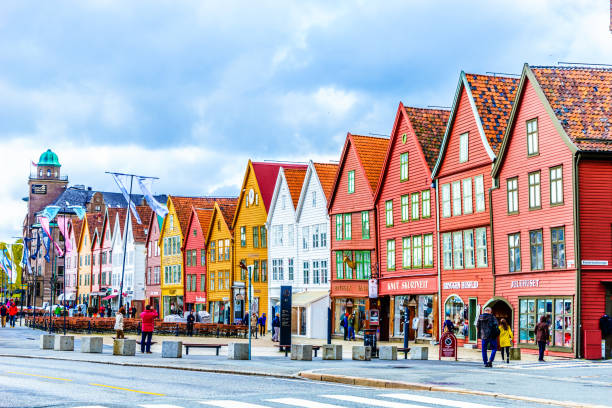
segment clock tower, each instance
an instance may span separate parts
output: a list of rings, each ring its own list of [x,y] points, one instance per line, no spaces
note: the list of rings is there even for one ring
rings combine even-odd
[[[34,215],[48,205],[54,202],[66,189],[68,182],[68,176],[61,176],[61,166],[59,162],[58,157],[54,152],[49,149],[42,153],[36,168],[36,173],[30,174],[28,182],[29,191],[28,202],[28,223],[33,225],[36,221]]]

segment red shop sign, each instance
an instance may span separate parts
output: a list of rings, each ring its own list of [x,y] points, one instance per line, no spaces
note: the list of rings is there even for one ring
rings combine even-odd
[[[439,344],[439,361],[443,357],[454,357],[457,362],[457,339],[454,334],[449,332],[444,332],[441,337]]]

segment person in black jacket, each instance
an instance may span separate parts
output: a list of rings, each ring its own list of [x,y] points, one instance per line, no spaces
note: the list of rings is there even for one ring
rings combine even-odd
[[[278,342],[280,341],[279,337],[280,331],[280,323],[279,314],[276,314],[272,321],[272,327],[273,331],[272,340]]]
[[[190,310],[189,314],[187,317],[187,332],[188,336],[193,336],[193,331],[194,327],[195,317],[193,313],[193,310]]]
[[[489,307],[485,307],[484,312],[479,317],[477,323],[477,330],[478,336],[482,341],[482,356],[485,367],[492,367],[492,363],[494,360],[497,349],[497,340],[499,333],[498,321],[492,314],[492,309]],[[491,354],[489,359],[487,350],[490,345],[491,349]]]
[[[608,359],[612,358],[612,317],[605,314],[599,319],[599,326],[602,333],[602,337],[605,341],[605,352],[603,358]]]

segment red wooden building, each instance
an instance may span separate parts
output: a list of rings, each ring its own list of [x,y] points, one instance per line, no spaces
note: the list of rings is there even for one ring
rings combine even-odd
[[[161,289],[160,285],[161,281],[160,269],[161,265],[161,256],[159,244],[160,228],[163,222],[163,218],[152,212],[148,224],[148,233],[146,239],[146,246],[147,250],[146,257],[145,295],[145,303],[151,305],[159,314],[160,310],[160,305]]]
[[[195,312],[206,310],[206,304],[207,300],[206,291],[206,240],[211,219],[213,214],[214,208],[201,209],[192,207],[192,212],[189,220],[188,227],[182,251],[184,258],[185,280],[184,278],[185,290],[185,311],[193,310]]]
[[[475,322],[484,306],[491,305],[499,317],[510,315],[510,308],[503,302],[494,302],[493,261],[491,253],[490,206],[487,193],[492,186],[490,174],[492,164],[500,147],[518,83],[518,79],[501,76],[466,74],[462,71],[459,81],[448,123],[436,164],[433,171],[439,206],[437,214],[439,219],[440,277],[441,283],[439,308],[441,321],[448,315],[458,329],[459,343],[478,343]]]
[[[525,65],[515,104],[499,157],[492,173],[500,187],[493,191],[493,221],[495,240],[495,294],[512,308],[512,320],[518,343],[522,348],[534,348],[534,326],[542,315],[549,316],[551,327],[550,351],[558,353],[593,356],[601,353],[601,335],[598,331],[598,320],[604,312],[612,313],[612,124],[612,70],[577,67],[531,67]],[[585,331],[595,331],[594,336],[585,336]]]
[[[447,110],[426,109],[406,107],[400,102],[380,178],[376,198],[380,262],[379,292],[381,329],[380,337],[383,341],[391,337],[403,337],[405,328],[405,301],[408,305],[409,317],[408,333],[410,340],[437,338],[438,305],[438,286],[435,190],[432,186],[431,171],[437,158],[449,115]]]
[[[341,334],[340,323],[341,316],[346,312],[350,314],[354,312],[357,318],[355,325],[356,333],[369,326],[368,313],[371,305],[378,307],[376,299],[369,299],[368,279],[378,276],[379,265],[377,253],[377,228],[374,198],[382,166],[388,147],[389,139],[376,137],[353,135],[349,133],[346,138],[328,207],[331,223],[331,263],[332,267],[331,294],[333,316],[333,330]]]

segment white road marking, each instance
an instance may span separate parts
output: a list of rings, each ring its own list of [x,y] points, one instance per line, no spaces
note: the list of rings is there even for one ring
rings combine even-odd
[[[92,406],[82,406],[72,407],[75,408],[108,408],[104,406],[94,405]]]
[[[183,407],[175,405],[161,404],[142,404],[144,405],[139,405],[140,407],[147,408],[183,408]]]
[[[266,401],[295,406],[297,407],[310,408],[345,408],[345,407],[337,405],[324,403],[302,399],[292,398],[279,398],[275,399],[267,399]]]
[[[199,403],[218,407],[223,408],[269,408],[269,407],[261,405],[244,402],[232,400],[211,400],[207,401],[199,401]]]
[[[323,395],[323,397],[334,399],[362,404],[371,406],[391,408],[430,408],[420,405],[408,404],[389,401],[379,400],[361,397],[349,395]]]
[[[432,404],[442,405],[451,407],[462,408],[485,408],[496,407],[492,405],[486,405],[462,401],[453,400],[416,395],[401,393],[395,393],[393,394],[381,394],[380,396],[386,397],[417,402]]]

